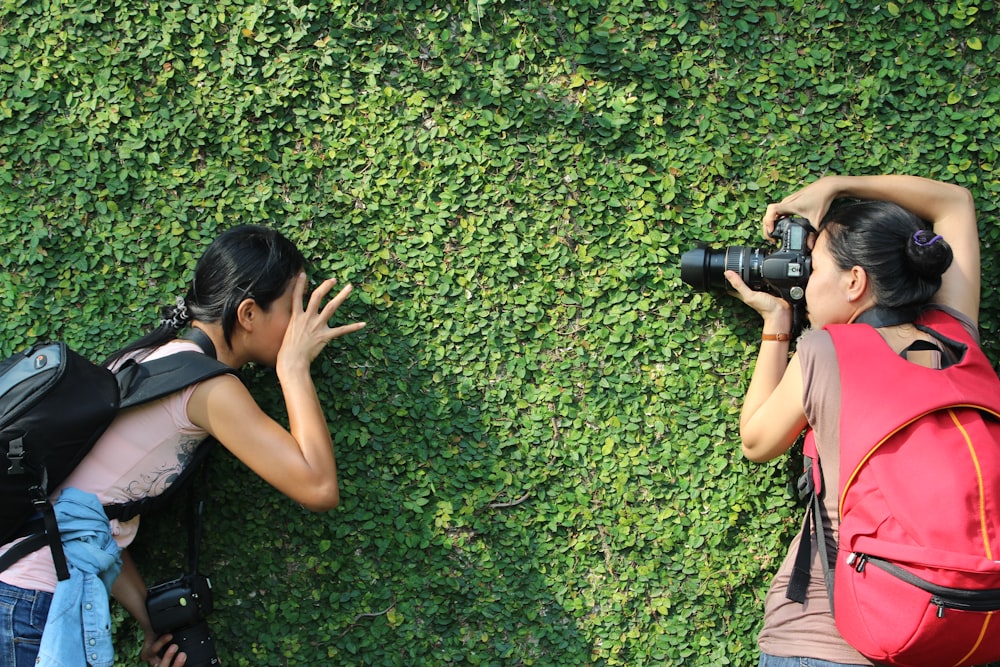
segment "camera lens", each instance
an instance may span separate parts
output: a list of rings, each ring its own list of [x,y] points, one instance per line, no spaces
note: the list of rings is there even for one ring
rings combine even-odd
[[[733,270],[754,290],[762,289],[761,270],[762,254],[761,250],[743,246],[733,246],[718,250],[699,248],[689,250],[681,255],[681,277],[684,282],[699,290],[704,291],[714,287],[729,287],[724,277],[725,270]]]
[[[684,282],[701,291],[708,290],[712,282],[711,277],[716,271],[721,277],[722,267],[720,257],[723,253],[705,248],[694,248],[683,253],[681,259],[681,278]]]

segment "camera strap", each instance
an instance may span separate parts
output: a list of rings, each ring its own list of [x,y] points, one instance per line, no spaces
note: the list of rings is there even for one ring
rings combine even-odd
[[[875,328],[879,328],[911,323],[915,321],[920,313],[920,309],[916,307],[890,308],[878,306],[874,306],[862,312],[855,320],[855,323],[861,323],[868,324]]]
[[[203,456],[191,462],[197,466],[199,479],[189,488],[189,511],[190,517],[189,530],[188,565],[190,574],[194,575],[198,573],[198,563],[200,558],[201,536],[205,501],[204,497],[207,479],[207,457],[214,448],[215,442],[205,441],[199,448]],[[199,345],[207,356],[217,358],[215,346],[205,332],[195,327],[191,328],[182,338],[192,341]],[[210,435],[209,440],[214,440]]]
[[[188,565],[190,574],[197,574],[200,555],[201,537],[204,508],[205,502],[202,491],[207,474],[207,466],[201,465],[199,484],[193,485],[189,492],[190,518],[189,528]]]

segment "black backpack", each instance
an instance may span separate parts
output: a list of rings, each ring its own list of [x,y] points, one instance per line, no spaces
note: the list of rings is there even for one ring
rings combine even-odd
[[[86,359],[60,342],[40,343],[0,362],[0,546],[29,535],[0,557],[0,572],[24,556],[47,544],[51,548],[59,580],[67,579],[69,575],[49,495],[67,478],[112,422],[118,411],[161,398],[200,381],[235,371],[214,358],[215,348],[204,333],[194,328],[190,336],[206,353],[186,351],[145,362],[128,361],[115,373]],[[165,495],[105,508],[110,518],[126,520],[163,501]],[[196,451],[194,464],[204,459],[212,443],[206,442]],[[185,480],[197,465],[188,465],[183,476]],[[179,478],[170,488],[182,486]]]

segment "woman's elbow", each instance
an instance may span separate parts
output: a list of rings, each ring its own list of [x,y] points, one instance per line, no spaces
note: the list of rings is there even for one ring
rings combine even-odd
[[[741,448],[743,456],[749,460],[758,463],[764,463],[770,460],[774,457],[763,451],[759,448],[749,444],[745,441],[742,442]]]
[[[324,484],[314,489],[312,493],[306,498],[300,500],[301,505],[312,512],[324,512],[332,510],[338,507],[340,502],[339,486],[335,481],[331,484]]]
[[[953,195],[958,205],[974,210],[975,206],[974,196],[970,190],[957,184],[950,184],[952,187]]]
[[[777,456],[781,452],[774,452],[774,448],[759,437],[754,435],[749,429],[745,428],[741,430],[741,450],[744,457],[756,463],[763,463],[771,460]]]

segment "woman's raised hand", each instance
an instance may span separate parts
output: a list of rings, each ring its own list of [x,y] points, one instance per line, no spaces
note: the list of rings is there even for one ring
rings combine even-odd
[[[278,356],[279,365],[283,362],[293,363],[300,361],[309,364],[314,360],[330,341],[365,328],[366,322],[360,322],[334,327],[329,326],[329,322],[339,308],[351,293],[354,288],[349,284],[323,304],[337,283],[335,279],[331,278],[324,281],[313,291],[304,308],[303,303],[307,279],[303,272],[296,280],[293,290],[292,312]]]
[[[786,197],[779,202],[768,205],[763,218],[764,237],[771,241],[770,233],[774,230],[776,220],[783,216],[796,215],[806,218],[816,229],[834,200],[839,194],[841,188],[837,176],[827,176],[819,179]]]

